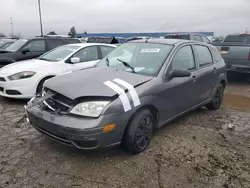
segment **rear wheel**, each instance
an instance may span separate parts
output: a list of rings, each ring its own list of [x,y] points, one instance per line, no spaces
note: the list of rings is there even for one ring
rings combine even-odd
[[[220,83],[217,87],[212,99],[212,101],[208,104],[206,106],[208,109],[215,110],[219,109],[222,103],[224,94],[224,86]]]
[[[151,112],[147,109],[143,109],[136,113],[135,115],[130,122],[127,130],[125,133],[123,140],[123,145],[130,153],[135,154],[139,153],[145,150],[148,146],[151,139],[154,127],[153,122],[154,122],[154,118]]]

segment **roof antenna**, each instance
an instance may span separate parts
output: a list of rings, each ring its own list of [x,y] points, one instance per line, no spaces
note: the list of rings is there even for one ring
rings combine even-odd
[[[248,35],[248,28],[246,26],[246,32]]]
[[[168,22],[167,22],[164,24],[156,30],[155,34],[156,34],[163,28],[167,25],[168,25]],[[146,40],[145,42],[146,42],[153,36],[149,36]]]

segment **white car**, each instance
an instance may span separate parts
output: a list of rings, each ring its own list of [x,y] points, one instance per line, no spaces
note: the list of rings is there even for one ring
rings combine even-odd
[[[11,98],[19,98],[28,99],[33,97],[37,93],[41,92],[43,87],[43,83],[48,79],[53,77],[59,75],[86,68],[92,67],[101,59],[117,47],[114,45],[106,44],[84,43],[80,43],[78,44],[71,44],[58,47],[46,53],[38,58],[19,62],[8,65],[0,69],[0,96]]]

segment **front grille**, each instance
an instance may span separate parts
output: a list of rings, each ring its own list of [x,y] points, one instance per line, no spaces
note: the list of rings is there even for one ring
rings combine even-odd
[[[55,94],[45,100],[41,103],[39,105],[40,108],[47,111],[51,112],[60,113],[67,113],[71,107],[73,100],[70,99],[58,93],[55,93]]]
[[[4,92],[4,88],[2,87],[0,87],[0,91],[3,92]]]
[[[0,76],[0,81],[5,82],[6,82],[5,78],[1,77]]]

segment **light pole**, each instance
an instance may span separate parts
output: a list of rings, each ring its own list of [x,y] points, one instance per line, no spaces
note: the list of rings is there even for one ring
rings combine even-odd
[[[41,9],[40,0],[38,0],[39,9],[40,23],[41,32],[41,36],[43,36],[43,31],[42,22]]]
[[[14,37],[14,33],[13,26],[12,17],[10,17],[11,24],[12,36],[13,37]]]

